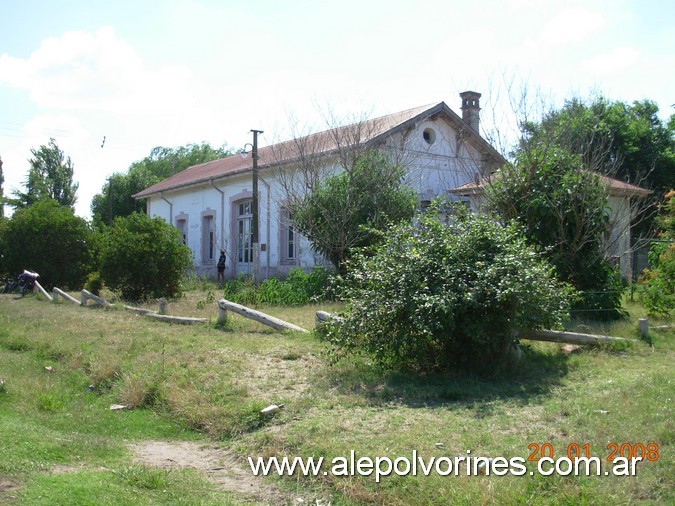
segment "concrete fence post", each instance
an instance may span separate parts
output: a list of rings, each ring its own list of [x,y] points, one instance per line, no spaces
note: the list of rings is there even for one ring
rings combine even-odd
[[[227,322],[228,314],[226,307],[225,306],[219,303],[218,306],[218,321],[217,319],[218,324],[224,324]]]

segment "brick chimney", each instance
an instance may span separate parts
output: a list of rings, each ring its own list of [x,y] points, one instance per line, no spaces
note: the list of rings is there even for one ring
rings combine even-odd
[[[482,94],[472,91],[466,91],[459,94],[462,101],[461,111],[462,109],[462,119],[477,133],[479,133],[480,115],[480,111],[479,100]]]

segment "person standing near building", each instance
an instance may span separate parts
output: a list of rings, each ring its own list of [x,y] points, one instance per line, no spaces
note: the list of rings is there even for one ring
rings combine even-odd
[[[217,265],[217,278],[218,282],[220,282],[224,281],[224,275],[226,259],[225,251],[221,250],[219,259]]]

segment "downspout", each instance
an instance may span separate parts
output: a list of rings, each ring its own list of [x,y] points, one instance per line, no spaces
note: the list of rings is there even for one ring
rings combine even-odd
[[[224,210],[224,191],[220,190],[217,186],[215,186],[212,179],[209,179],[210,186],[220,193],[221,197],[221,207],[220,211],[221,219],[221,236],[220,234],[221,242],[221,248],[219,249],[225,250],[225,246],[224,223],[225,219]]]
[[[270,234],[270,186],[263,178],[259,176],[259,181],[265,185],[267,194],[267,213],[266,236],[267,249],[266,262],[266,279],[269,279],[270,271],[270,255],[271,251]]]
[[[163,196],[163,192],[160,192],[159,197],[163,200],[168,204],[169,204],[169,223],[173,226],[175,226],[173,222],[173,203],[168,200]]]

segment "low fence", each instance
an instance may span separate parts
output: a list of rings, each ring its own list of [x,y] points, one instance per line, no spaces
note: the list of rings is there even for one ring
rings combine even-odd
[[[271,327],[277,330],[284,331],[288,330],[305,333],[310,332],[293,324],[250,308],[222,299],[218,303],[218,324],[226,323],[228,310]],[[210,322],[209,318],[202,318],[168,315],[168,301],[164,298],[158,299],[159,307],[158,312],[148,309],[125,305],[121,307],[127,310],[132,311],[140,315],[171,323],[182,324],[201,324]],[[105,299],[92,293],[85,289],[81,290],[81,295],[79,301],[58,287],[53,288],[53,298],[40,286],[40,291],[51,301],[58,301],[59,297],[81,306],[87,306],[88,300],[104,307],[113,307],[114,305]]]
[[[615,342],[638,342],[638,340],[609,336],[550,330],[517,330],[514,336],[521,339],[573,344],[591,344]],[[221,298],[218,302],[218,324],[224,324],[228,318],[228,310],[281,331],[291,331],[309,333],[306,329],[267,314]],[[199,318],[168,315],[168,301],[163,298],[158,300],[159,306],[158,312],[148,309],[124,305],[124,309],[165,322],[181,324],[200,324],[209,322],[209,318]],[[112,303],[101,297],[83,289],[79,301],[58,287],[53,287],[53,296],[49,295],[43,287],[36,282],[36,288],[50,301],[56,302],[60,297],[72,303],[85,307],[90,300],[104,307],[114,307]],[[638,333],[641,340],[649,342],[649,323],[647,319],[638,319]],[[330,319],[340,318],[324,311],[317,311],[316,316],[316,327],[320,326]],[[671,325],[653,327],[662,330],[675,327]]]

